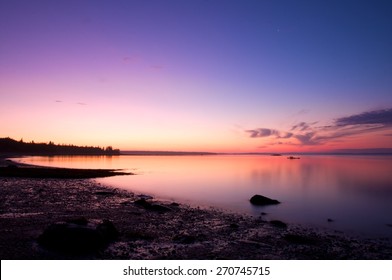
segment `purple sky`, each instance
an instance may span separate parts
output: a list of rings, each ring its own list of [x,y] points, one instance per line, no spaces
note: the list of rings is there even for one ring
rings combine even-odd
[[[391,111],[392,103],[392,1],[155,1],[13,1],[0,0],[0,99],[1,137],[9,136],[18,139],[87,145],[111,145],[124,149],[161,150],[256,151],[311,151],[344,148],[361,148],[392,147]]]

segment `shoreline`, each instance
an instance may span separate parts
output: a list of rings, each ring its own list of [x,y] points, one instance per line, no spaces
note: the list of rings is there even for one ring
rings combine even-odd
[[[165,211],[150,209],[137,204],[143,196],[101,185],[89,179],[36,179],[0,178],[0,192],[2,199],[0,211],[0,249],[1,259],[283,259],[392,259],[392,245],[390,240],[352,238],[347,235],[294,225],[283,226],[244,215],[232,214],[216,210],[204,210],[174,203],[164,203],[160,201],[150,200],[156,205],[162,206]],[[47,227],[52,224],[82,218],[92,221],[110,220],[119,232],[118,238],[106,246],[94,252],[86,254],[78,254],[58,252],[40,246],[37,241]]]
[[[0,177],[7,177],[30,178],[48,178],[71,179],[81,179],[98,178],[115,176],[126,175],[135,175],[129,172],[124,172],[118,169],[91,169],[69,168],[50,167],[33,165],[29,164],[20,163],[9,159],[10,158],[0,158]]]
[[[73,179],[0,177],[0,259],[223,259],[277,259],[281,260],[302,259],[392,259],[392,243],[391,239],[360,238],[337,232],[294,224],[286,224],[279,221],[266,221],[259,217],[255,217],[212,209],[202,209],[172,202],[164,202],[141,194],[137,194],[97,183],[94,179]],[[38,240],[50,225],[81,220],[91,224],[109,220],[119,234],[114,238],[98,248],[88,252],[67,252],[43,246]]]

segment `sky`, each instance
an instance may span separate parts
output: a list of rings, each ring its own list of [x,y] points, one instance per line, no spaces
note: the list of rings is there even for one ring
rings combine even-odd
[[[309,1],[251,0],[238,1],[224,0],[167,0],[163,1],[141,0],[76,1],[72,0],[39,1],[0,0],[0,137],[10,137],[18,140],[94,146],[111,146],[124,150],[159,150],[225,152],[321,152],[344,149],[392,148],[392,1],[370,0]]]

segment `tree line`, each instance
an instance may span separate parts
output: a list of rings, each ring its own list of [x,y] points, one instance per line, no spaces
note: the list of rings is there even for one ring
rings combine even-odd
[[[112,145],[104,148],[100,147],[86,146],[80,146],[60,144],[55,144],[51,141],[47,143],[35,143],[34,141],[28,142],[24,142],[22,138],[19,142],[8,137],[6,138],[0,138],[0,153],[17,154],[40,155],[120,155],[120,149],[113,149]]]

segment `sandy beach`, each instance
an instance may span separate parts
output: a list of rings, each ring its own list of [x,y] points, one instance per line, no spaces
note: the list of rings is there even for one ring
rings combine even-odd
[[[254,217],[224,212],[218,210],[193,208],[170,201],[158,201],[153,198],[102,185],[91,179],[69,179],[0,177],[0,259],[283,259],[392,259],[392,242],[388,239],[366,239],[350,236],[337,232],[333,232],[277,221],[270,221],[264,216]],[[79,252],[54,249],[40,241],[45,230],[53,224],[70,224],[75,227],[80,223],[98,224],[105,220],[115,227],[116,234],[105,244],[91,250]]]

